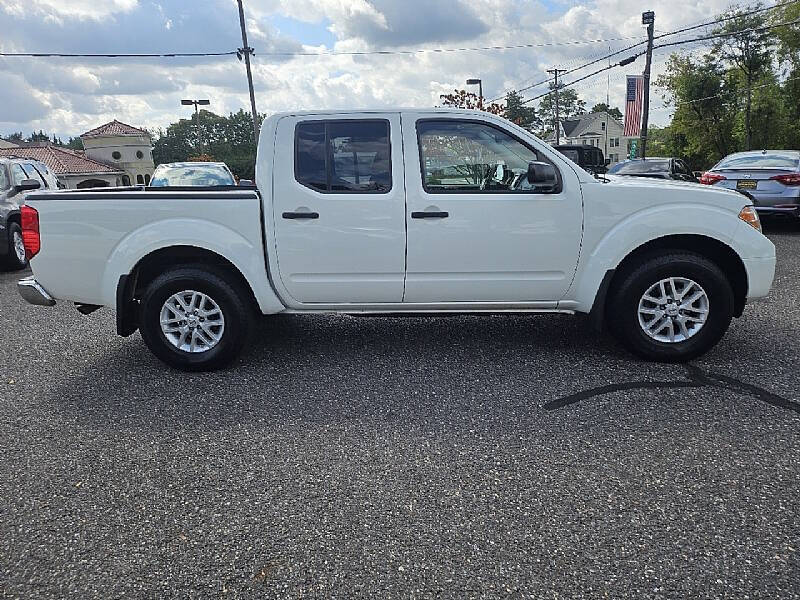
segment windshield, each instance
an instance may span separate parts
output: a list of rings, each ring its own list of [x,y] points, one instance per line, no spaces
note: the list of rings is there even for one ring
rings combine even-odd
[[[187,166],[159,166],[155,171],[149,186],[154,187],[197,186],[234,186],[235,182],[231,174],[222,165],[206,164],[197,163],[197,165]]]
[[[746,170],[769,169],[796,170],[800,164],[800,160],[797,155],[778,153],[758,153],[760,154],[735,155],[725,158],[714,168],[715,170],[730,169],[742,169]]]
[[[634,160],[616,165],[609,170],[609,174],[638,174],[664,172],[668,172],[670,168],[669,160]]]

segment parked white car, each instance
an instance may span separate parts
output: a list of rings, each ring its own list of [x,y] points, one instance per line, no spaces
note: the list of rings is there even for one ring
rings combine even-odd
[[[761,232],[757,215],[742,194],[684,183],[634,179],[606,182],[598,180],[523,129],[499,117],[480,112],[438,109],[274,114],[262,125],[257,158],[257,190],[105,190],[38,193],[29,196],[22,221],[34,276],[20,282],[20,292],[30,303],[51,305],[58,299],[77,303],[84,313],[103,305],[116,309],[118,334],[129,335],[139,329],[147,345],[160,359],[180,369],[217,369],[237,356],[246,340],[254,314],[510,312],[589,313],[598,328],[605,324],[629,349],[648,360],[687,361],[713,348],[746,303],[767,295],[774,276],[775,248]]]

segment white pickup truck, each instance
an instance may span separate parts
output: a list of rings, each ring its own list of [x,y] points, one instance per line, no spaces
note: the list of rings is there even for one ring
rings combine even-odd
[[[523,312],[589,313],[592,326],[614,333],[633,353],[657,361],[687,361],[714,347],[747,302],[767,295],[775,270],[775,246],[761,233],[759,219],[745,195],[692,184],[640,180],[605,182],[590,175],[524,129],[488,113],[440,109],[347,111],[278,113],[263,122],[258,148],[256,189],[129,188],[33,193],[22,210],[23,233],[34,276],[19,283],[20,294],[33,304],[52,305],[58,299],[74,302],[85,314],[102,305],[115,308],[119,335],[127,336],[138,330],[155,355],[176,368],[198,370],[222,367],[240,353],[257,313],[478,313]]]

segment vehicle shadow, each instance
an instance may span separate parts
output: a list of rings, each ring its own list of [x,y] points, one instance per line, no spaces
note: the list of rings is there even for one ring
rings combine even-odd
[[[239,361],[229,369],[211,373],[183,373],[164,366],[152,356],[137,335],[122,341],[56,388],[56,402],[81,423],[118,430],[127,428],[152,430],[217,429],[256,422],[280,425],[308,421],[332,426],[354,421],[401,422],[409,426],[427,427],[453,419],[513,422],[547,419],[556,410],[615,391],[710,386],[756,398],[774,406],[800,412],[798,404],[747,383],[692,366],[654,365],[636,360],[613,343],[592,333],[587,319],[579,316],[499,316],[409,317],[279,316],[262,319],[254,329],[251,343]],[[738,352],[748,355],[740,340],[736,342]]]
[[[78,420],[89,420],[97,426],[164,428],[217,428],[260,420],[302,420],[340,422],[359,418],[384,420],[400,417],[398,405],[414,405],[421,416],[442,410],[458,410],[496,398],[510,397],[528,412],[540,393],[547,399],[564,382],[570,382],[581,365],[592,365],[590,370],[616,369],[634,360],[619,347],[592,334],[586,319],[567,316],[501,316],[405,317],[279,316],[260,319],[242,356],[230,369],[209,373],[184,373],[165,366],[152,356],[138,335],[117,341],[54,389],[55,401]]]

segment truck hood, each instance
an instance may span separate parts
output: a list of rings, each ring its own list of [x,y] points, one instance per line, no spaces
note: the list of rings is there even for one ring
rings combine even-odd
[[[649,195],[654,199],[653,204],[660,203],[658,199],[673,202],[677,200],[699,203],[721,207],[738,214],[743,207],[753,203],[750,198],[734,190],[727,190],[714,186],[709,186],[690,182],[643,177],[604,175],[599,179],[595,179],[595,184],[607,187],[619,187],[628,190],[632,188],[641,190]],[[658,191],[665,192],[671,192],[669,199],[657,193]]]

